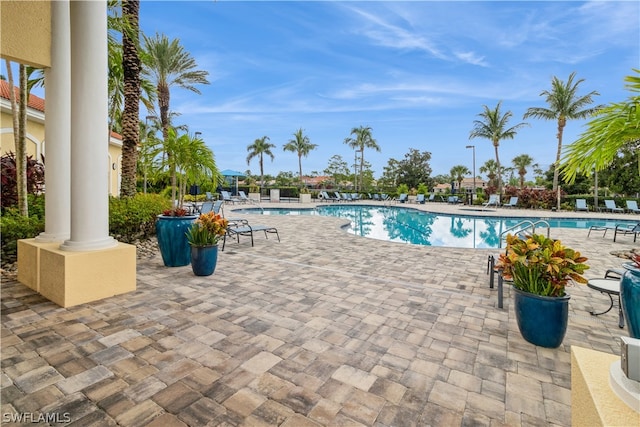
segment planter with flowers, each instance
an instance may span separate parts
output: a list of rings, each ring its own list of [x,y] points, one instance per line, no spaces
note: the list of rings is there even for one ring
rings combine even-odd
[[[197,217],[196,215],[189,215],[185,209],[179,208],[164,211],[162,215],[158,215],[156,225],[156,232],[158,243],[162,257],[165,266],[172,267],[187,266],[190,262],[190,247],[185,234],[191,227]]]
[[[228,221],[220,215],[213,212],[209,212],[201,214],[188,230],[185,235],[190,246],[190,256],[193,273],[198,276],[207,276],[213,274],[217,265],[218,249],[218,242],[227,232]]]
[[[538,346],[553,348],[560,346],[566,332],[568,320],[568,304],[570,297],[564,289],[573,282],[587,284],[587,279],[582,275],[589,267],[584,263],[587,259],[578,252],[563,245],[560,240],[555,240],[539,234],[534,234],[522,238],[511,235],[507,235],[507,248],[505,253],[500,255],[496,268],[501,269],[505,280],[512,281],[515,291],[514,308],[519,329],[524,339]]]

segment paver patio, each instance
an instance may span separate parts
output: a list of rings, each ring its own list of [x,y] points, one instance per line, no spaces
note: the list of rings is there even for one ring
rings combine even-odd
[[[277,226],[282,242],[257,235],[254,248],[247,239],[227,244],[213,276],[196,278],[189,267],[165,268],[159,255],[139,260],[136,292],[66,309],[55,306],[8,276],[2,276],[2,421],[12,414],[57,415],[50,425],[63,425],[67,415],[72,426],[177,426],[329,426],[570,425],[571,415],[570,346],[575,345],[618,355],[621,335],[628,336],[627,329],[619,329],[615,310],[597,318],[588,313],[608,307],[608,298],[584,286],[572,286],[568,332],[560,349],[538,348],[521,339],[513,313],[510,288],[505,287],[505,309],[497,309],[497,290],[488,288],[486,256],[499,251],[414,246],[356,237],[339,230],[345,220],[323,217],[250,215],[251,222]],[[622,260],[609,252],[637,248],[632,238],[587,237],[587,230],[553,229],[551,235],[589,256],[587,277],[602,277],[607,268],[619,266]],[[460,207],[434,203],[416,208],[460,213]],[[499,209],[484,215],[535,215],[541,212]],[[602,216],[606,214],[562,213],[566,216]],[[638,216],[607,214],[612,218],[633,219]]]

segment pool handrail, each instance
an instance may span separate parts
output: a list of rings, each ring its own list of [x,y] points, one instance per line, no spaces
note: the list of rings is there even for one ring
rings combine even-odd
[[[504,239],[505,235],[517,229],[518,231],[512,234],[517,234],[522,232],[530,228],[532,233],[535,233],[536,225],[544,225],[547,230],[547,238],[551,237],[550,236],[550,224],[545,220],[540,220],[535,221],[528,220],[524,220],[513,226],[501,232],[499,238],[498,247],[501,248],[503,239]],[[526,227],[523,226],[526,225]]]

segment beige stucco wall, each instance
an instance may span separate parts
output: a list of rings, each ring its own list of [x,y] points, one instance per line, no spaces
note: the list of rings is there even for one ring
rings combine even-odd
[[[51,5],[49,1],[37,0],[21,0],[17,1],[4,0],[0,2],[0,51],[2,58],[41,68],[51,66],[50,48],[51,44]]]
[[[31,120],[28,120],[27,125],[27,155],[32,156],[40,162],[40,154],[44,154],[44,122],[39,122]],[[12,121],[12,115],[4,111],[0,112],[0,153],[4,154],[8,152],[15,152],[15,145]]]

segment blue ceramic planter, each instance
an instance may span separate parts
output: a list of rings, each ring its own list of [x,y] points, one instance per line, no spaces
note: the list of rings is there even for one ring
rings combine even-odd
[[[529,293],[513,288],[515,292],[515,299],[514,306],[518,327],[524,339],[532,344],[543,347],[552,348],[560,347],[566,332],[568,321],[568,303],[571,296],[557,297],[550,297],[540,296]]]
[[[624,274],[620,282],[620,296],[622,308],[629,334],[633,338],[640,339],[640,269],[632,264],[623,264],[627,271]]]
[[[165,266],[170,267],[186,266],[190,263],[191,255],[190,247],[185,234],[197,218],[195,215],[178,217],[158,215],[156,225],[156,233],[161,254]]]
[[[218,245],[211,245],[209,246],[191,246],[191,264],[193,272],[196,276],[205,276],[212,275],[214,272],[217,264],[218,252]]]

